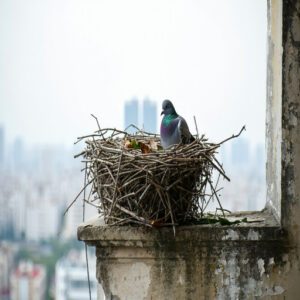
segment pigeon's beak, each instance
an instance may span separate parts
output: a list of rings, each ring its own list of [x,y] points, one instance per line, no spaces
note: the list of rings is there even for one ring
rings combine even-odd
[[[164,111],[162,111],[161,114],[162,116],[164,113]]]

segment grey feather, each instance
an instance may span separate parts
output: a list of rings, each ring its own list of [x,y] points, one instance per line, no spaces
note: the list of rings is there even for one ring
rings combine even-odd
[[[191,138],[191,134],[188,127],[187,123],[183,117],[179,116],[178,129],[180,137],[180,142],[184,144],[186,144],[190,143]]]
[[[181,144],[186,144],[191,143],[194,139],[189,130],[187,123],[184,118],[177,114],[172,102],[168,100],[164,100],[162,107],[163,109],[162,114],[165,114],[161,124],[161,142],[162,146],[166,149],[173,145],[183,143]],[[168,118],[171,119],[168,122]]]

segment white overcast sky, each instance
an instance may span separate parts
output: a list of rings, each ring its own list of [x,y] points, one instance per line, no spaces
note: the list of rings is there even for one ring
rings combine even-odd
[[[264,142],[265,126],[266,66],[267,36],[267,9],[265,0],[221,0],[217,1],[183,0],[106,0],[0,0],[0,124],[4,125],[8,142],[21,135],[27,143],[62,143],[69,145],[79,136],[97,128],[89,113],[97,115],[102,126],[123,128],[123,111],[124,101],[136,96],[141,100],[145,97],[155,100],[160,106],[163,99],[167,98],[173,101],[179,113],[185,117],[194,134],[193,114],[197,119],[200,133],[204,133],[213,141],[218,141],[238,131],[246,123],[247,129],[245,137],[249,138],[252,144]]]

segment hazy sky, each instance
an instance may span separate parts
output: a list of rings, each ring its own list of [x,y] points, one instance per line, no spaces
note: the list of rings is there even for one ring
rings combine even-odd
[[[70,145],[77,137],[97,128],[89,113],[98,115],[102,127],[106,126],[123,128],[123,102],[136,96],[141,100],[145,97],[155,100],[160,106],[163,99],[167,98],[173,101],[179,113],[185,117],[194,134],[193,114],[197,119],[200,133],[205,133],[212,141],[218,141],[238,131],[245,123],[247,127],[246,135],[252,143],[263,142],[265,131],[266,60],[267,33],[266,0],[221,0],[217,1],[181,0],[106,0],[0,0],[0,124],[5,125],[6,139],[11,140],[20,135],[29,143],[63,143]]]

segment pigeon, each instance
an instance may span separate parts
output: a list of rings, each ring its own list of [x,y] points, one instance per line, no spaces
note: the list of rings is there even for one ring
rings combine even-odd
[[[181,144],[186,144],[190,143],[195,140],[195,139],[190,132],[187,123],[184,118],[178,115],[171,101],[169,100],[164,100],[162,104],[162,111],[161,115],[165,115],[164,116],[161,123],[160,131],[161,139],[161,144],[164,149],[166,149],[173,145],[183,143]]]

